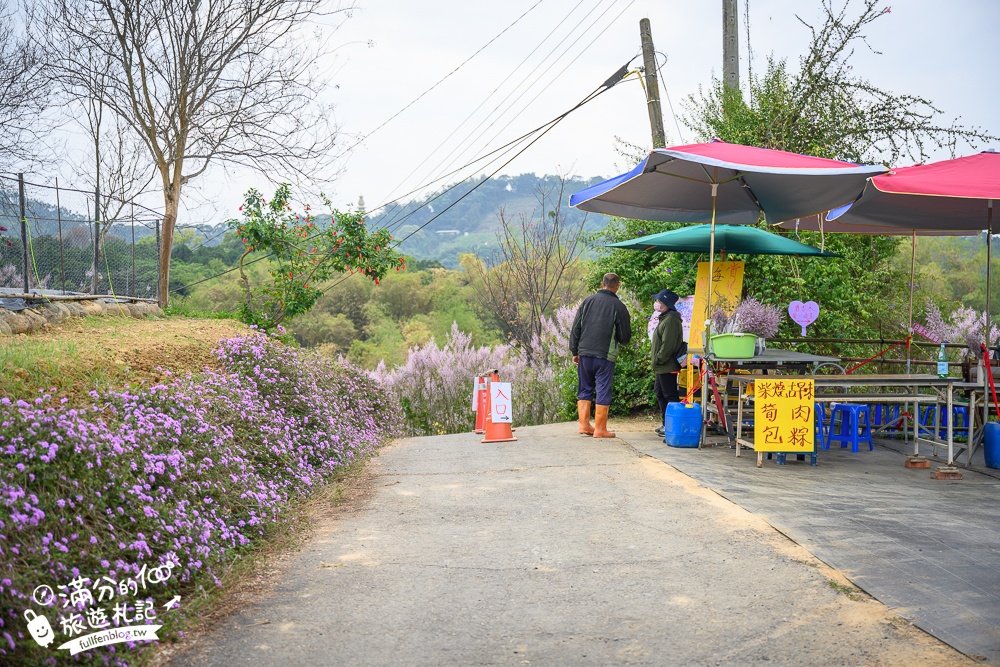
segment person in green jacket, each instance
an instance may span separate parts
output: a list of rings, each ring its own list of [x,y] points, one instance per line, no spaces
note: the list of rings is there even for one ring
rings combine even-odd
[[[678,390],[678,373],[681,367],[677,357],[681,354],[684,345],[681,315],[675,307],[680,295],[665,289],[654,296],[654,300],[662,314],[652,336],[651,347],[651,358],[654,375],[654,387],[662,426],[656,429],[656,434],[663,436],[665,427],[665,413],[668,403],[680,401]]]

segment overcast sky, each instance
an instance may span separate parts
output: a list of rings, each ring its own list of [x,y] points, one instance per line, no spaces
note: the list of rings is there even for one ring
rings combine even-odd
[[[367,135],[342,163],[342,175],[323,189],[343,209],[363,195],[369,209],[413,190],[569,110],[640,52],[639,20],[649,17],[656,48],[665,55],[660,79],[667,145],[693,142],[691,130],[676,124],[667,98],[680,116],[685,99],[721,71],[721,0],[506,0],[502,3],[441,0],[358,0],[360,6],[335,34],[336,58],[326,65],[337,87],[330,92],[345,149]],[[996,31],[1000,26],[1000,3],[993,0],[902,0],[868,30],[869,42],[881,55],[860,49],[853,60],[855,72],[881,87],[928,97],[944,112],[944,116],[1000,134],[1000,77],[997,73]],[[649,148],[650,136],[644,93],[634,77],[572,114],[500,173],[532,172],[608,177],[632,167],[616,151],[616,137]],[[809,32],[794,16],[821,25],[820,0],[740,0],[741,83],[745,86],[748,65],[760,71],[768,54],[788,59],[794,67],[809,43]],[[231,215],[249,181],[245,176],[225,179],[217,173],[208,189],[219,201],[218,219]],[[444,184],[496,169],[500,163],[483,162],[443,179]],[[424,93],[418,101],[376,131],[379,126]],[[436,88],[427,90],[461,65]]]

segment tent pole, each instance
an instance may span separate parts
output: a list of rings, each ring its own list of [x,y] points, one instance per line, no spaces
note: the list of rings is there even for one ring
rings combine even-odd
[[[710,254],[708,284],[708,318],[710,321],[713,310],[712,308],[714,273],[715,231],[716,219],[716,211],[718,183],[711,183],[712,193],[712,207],[710,237]],[[706,331],[710,334],[710,325],[706,325]]]
[[[991,265],[992,225],[993,199],[987,201],[988,206],[987,245],[987,284],[986,293],[985,328],[984,336],[987,352],[985,363],[992,366],[990,350],[991,343],[990,336]],[[983,386],[983,422],[984,426],[989,420],[990,408],[990,402],[987,392],[989,388],[989,384],[986,379],[989,375],[991,368],[985,368],[985,372],[979,380]]]
[[[711,334],[711,322],[713,290],[714,266],[715,228],[716,209],[718,184],[712,182],[712,207],[710,237],[710,255],[708,281],[707,317],[705,323],[705,343],[703,352],[704,356],[708,356],[709,341]],[[701,385],[701,409],[703,418],[700,443],[703,447],[706,439],[707,421],[707,373]],[[741,444],[737,443],[737,454]],[[704,359],[701,363],[707,363]]]
[[[911,271],[909,288],[909,308],[908,331],[908,336],[912,338],[913,332],[913,301],[915,286],[915,257],[916,235],[916,230],[912,229],[912,234],[911,259]],[[906,372],[908,376],[911,372],[911,358],[910,345],[906,345]]]

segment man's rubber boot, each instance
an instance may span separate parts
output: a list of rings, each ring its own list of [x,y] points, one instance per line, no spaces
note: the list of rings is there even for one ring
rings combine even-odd
[[[609,406],[597,404],[595,410],[595,430],[592,437],[599,438],[616,438],[616,433],[607,431],[607,425]]]
[[[595,430],[594,426],[590,424],[590,413],[592,401],[578,400],[579,432],[582,435],[590,436],[594,434]]]

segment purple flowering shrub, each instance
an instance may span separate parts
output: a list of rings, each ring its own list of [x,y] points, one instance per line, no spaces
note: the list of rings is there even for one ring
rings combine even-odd
[[[371,374],[386,387],[403,411],[407,433],[413,435],[454,433],[473,430],[475,419],[472,404],[474,378],[491,369],[498,369],[501,382],[512,382],[514,421],[520,425],[550,423],[564,418],[564,385],[571,380],[575,390],[575,370],[570,374],[565,371],[573,366],[567,349],[575,308],[559,308],[552,318],[543,318],[541,335],[533,337],[530,351],[511,345],[473,346],[471,335],[461,332],[454,323],[450,335],[440,348],[434,340],[410,350],[406,363],[389,370],[381,363]]]
[[[926,306],[926,317],[927,327],[933,335],[942,341],[954,343],[965,343],[967,347],[964,355],[978,360],[982,359],[981,347],[985,342],[986,317],[984,311],[977,311],[971,307],[960,306],[952,312],[949,318],[945,319],[937,305],[928,299]],[[1000,331],[995,322],[991,322],[990,331],[990,338],[994,345],[1000,338]]]
[[[218,583],[229,562],[247,551],[281,524],[288,503],[324,482],[340,467],[369,454],[399,429],[397,412],[373,378],[347,364],[280,345],[259,333],[222,341],[216,353],[225,372],[204,371],[139,391],[93,392],[94,406],[75,410],[48,393],[31,401],[0,399],[0,664],[55,664],[56,646],[72,638],[61,631],[63,620],[77,614],[85,621],[90,601],[42,606],[31,599],[34,588],[45,583],[55,591],[80,577],[89,579],[88,588],[104,575],[114,580],[139,577],[143,567],[174,563],[169,580],[139,592],[137,599],[154,598],[161,637],[169,637],[184,609],[183,598]],[[141,650],[130,643],[88,650],[76,657],[83,664],[125,664]],[[26,634],[25,610],[47,616],[56,632],[56,643],[42,649]],[[175,595],[183,596],[179,611],[166,611],[161,606]],[[76,636],[101,629],[84,623]]]

